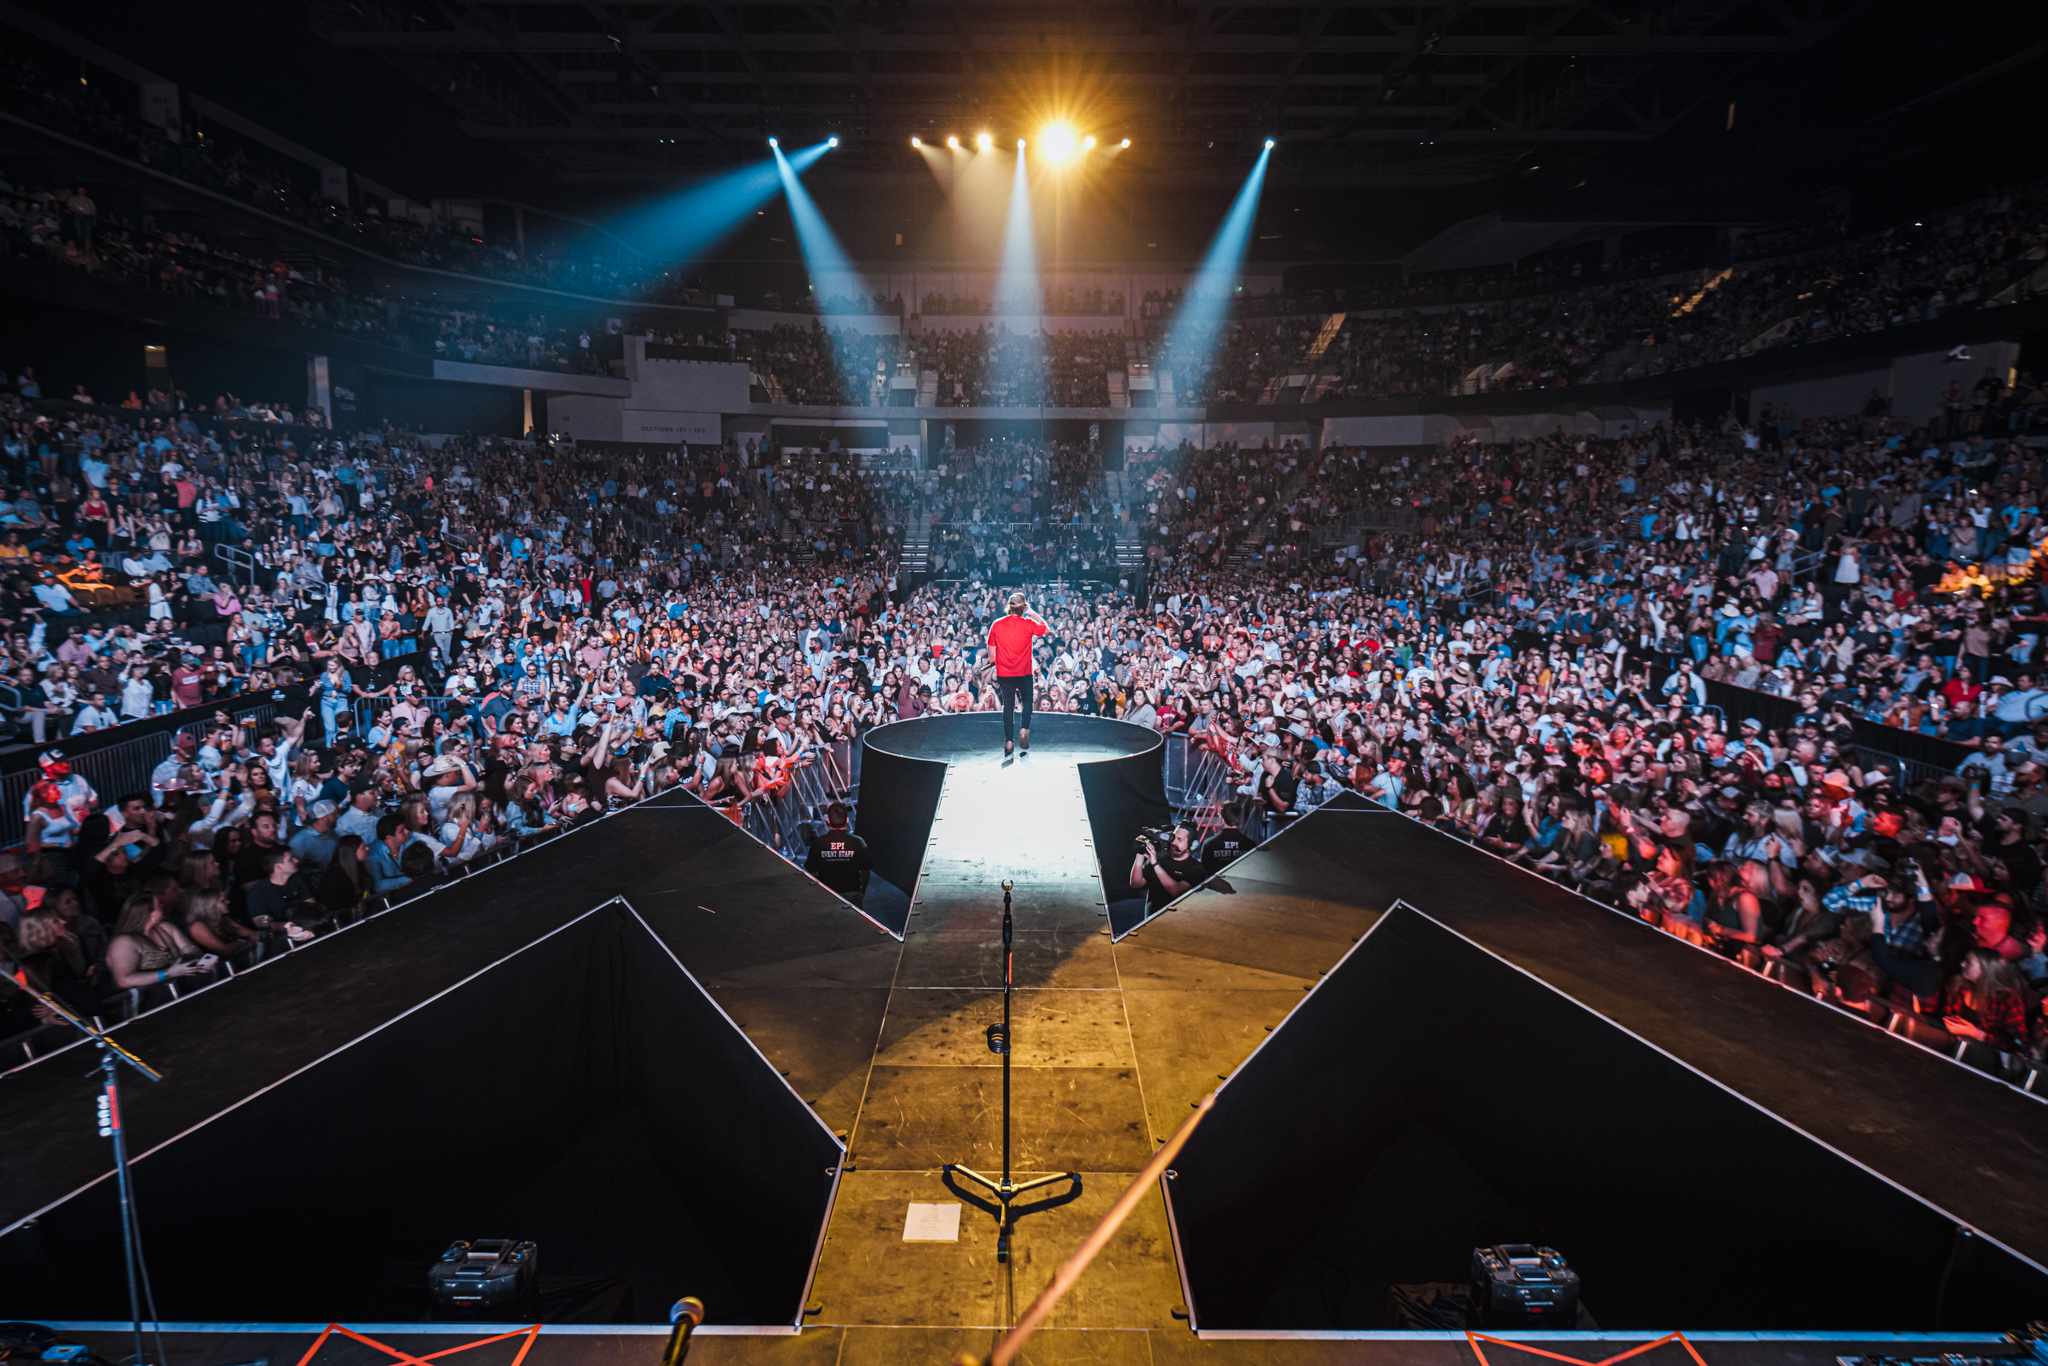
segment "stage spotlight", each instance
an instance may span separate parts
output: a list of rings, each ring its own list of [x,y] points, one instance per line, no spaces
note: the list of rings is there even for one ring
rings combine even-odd
[[[915,149],[922,149],[923,145],[920,138],[916,136],[910,137],[910,145]]]
[[[1017,151],[1022,152],[1026,146],[1026,140],[1021,137],[1016,140]]]
[[[1120,148],[1127,149],[1131,146],[1131,140],[1128,136],[1121,140]]]
[[[1083,140],[1082,144],[1083,150],[1092,150],[1096,145],[1096,138],[1092,135],[1088,135]]]
[[[976,144],[979,150],[986,151],[991,150],[993,145],[992,134],[982,133],[976,137]]]
[[[949,136],[946,141],[946,145],[953,150],[960,150],[960,144],[957,136]]]
[[[1040,136],[1041,149],[1046,158],[1055,165],[1065,164],[1078,155],[1079,147],[1075,132],[1065,123],[1056,122],[1042,129]],[[1023,145],[1021,138],[1019,144]]]
[[[1274,139],[1269,138],[1264,141],[1264,149],[1271,150],[1277,145]]]
[[[773,136],[768,139],[768,145],[772,148],[779,148],[779,140]]]
[[[836,148],[839,144],[839,139],[835,136],[828,138],[827,143],[828,148]]]

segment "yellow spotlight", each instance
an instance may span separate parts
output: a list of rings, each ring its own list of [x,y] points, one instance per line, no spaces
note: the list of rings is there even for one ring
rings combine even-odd
[[[1084,150],[1091,150],[1095,148],[1096,144],[1096,140],[1093,135],[1089,135],[1083,138],[1082,146]]]
[[[1056,122],[1041,130],[1040,141],[1041,149],[1048,160],[1055,165],[1064,164],[1074,159],[1079,153],[1079,143],[1073,128],[1062,122]]]
[[[1128,149],[1131,145],[1131,140],[1128,136],[1122,139],[1120,146],[1124,149]]]
[[[916,136],[910,137],[910,145],[915,149],[922,149],[923,145],[920,138]]]
[[[987,133],[982,133],[977,136],[976,143],[979,150],[986,151],[991,149],[993,144],[993,140],[991,135]]]
[[[947,139],[947,146],[954,150],[960,150],[960,144],[957,136],[949,136]]]

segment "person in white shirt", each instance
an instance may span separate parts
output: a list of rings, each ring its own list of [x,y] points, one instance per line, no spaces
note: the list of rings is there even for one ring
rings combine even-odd
[[[136,664],[122,680],[122,700],[120,712],[123,719],[130,720],[147,718],[153,711],[154,691],[146,664]]]
[[[72,728],[73,734],[83,734],[120,724],[120,717],[107,706],[107,699],[104,692],[95,692],[89,703],[76,714]]]

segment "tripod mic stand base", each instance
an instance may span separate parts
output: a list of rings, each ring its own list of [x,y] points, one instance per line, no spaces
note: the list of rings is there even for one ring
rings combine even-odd
[[[1023,1181],[1000,1180],[982,1174],[959,1164],[945,1164],[941,1169],[946,1173],[961,1176],[981,1186],[996,1196],[1002,1207],[997,1248],[998,1262],[1009,1261],[1011,1220],[1009,1207],[1012,1200],[1023,1193],[1067,1181],[1080,1183],[1079,1173],[1059,1173]]]

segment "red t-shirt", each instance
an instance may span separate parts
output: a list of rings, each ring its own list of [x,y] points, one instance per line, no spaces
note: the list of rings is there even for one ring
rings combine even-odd
[[[1033,670],[1031,648],[1033,639],[1047,633],[1047,626],[1024,615],[1005,615],[996,621],[989,630],[988,641],[995,663],[997,675],[1001,677],[1020,677],[1032,675]]]

